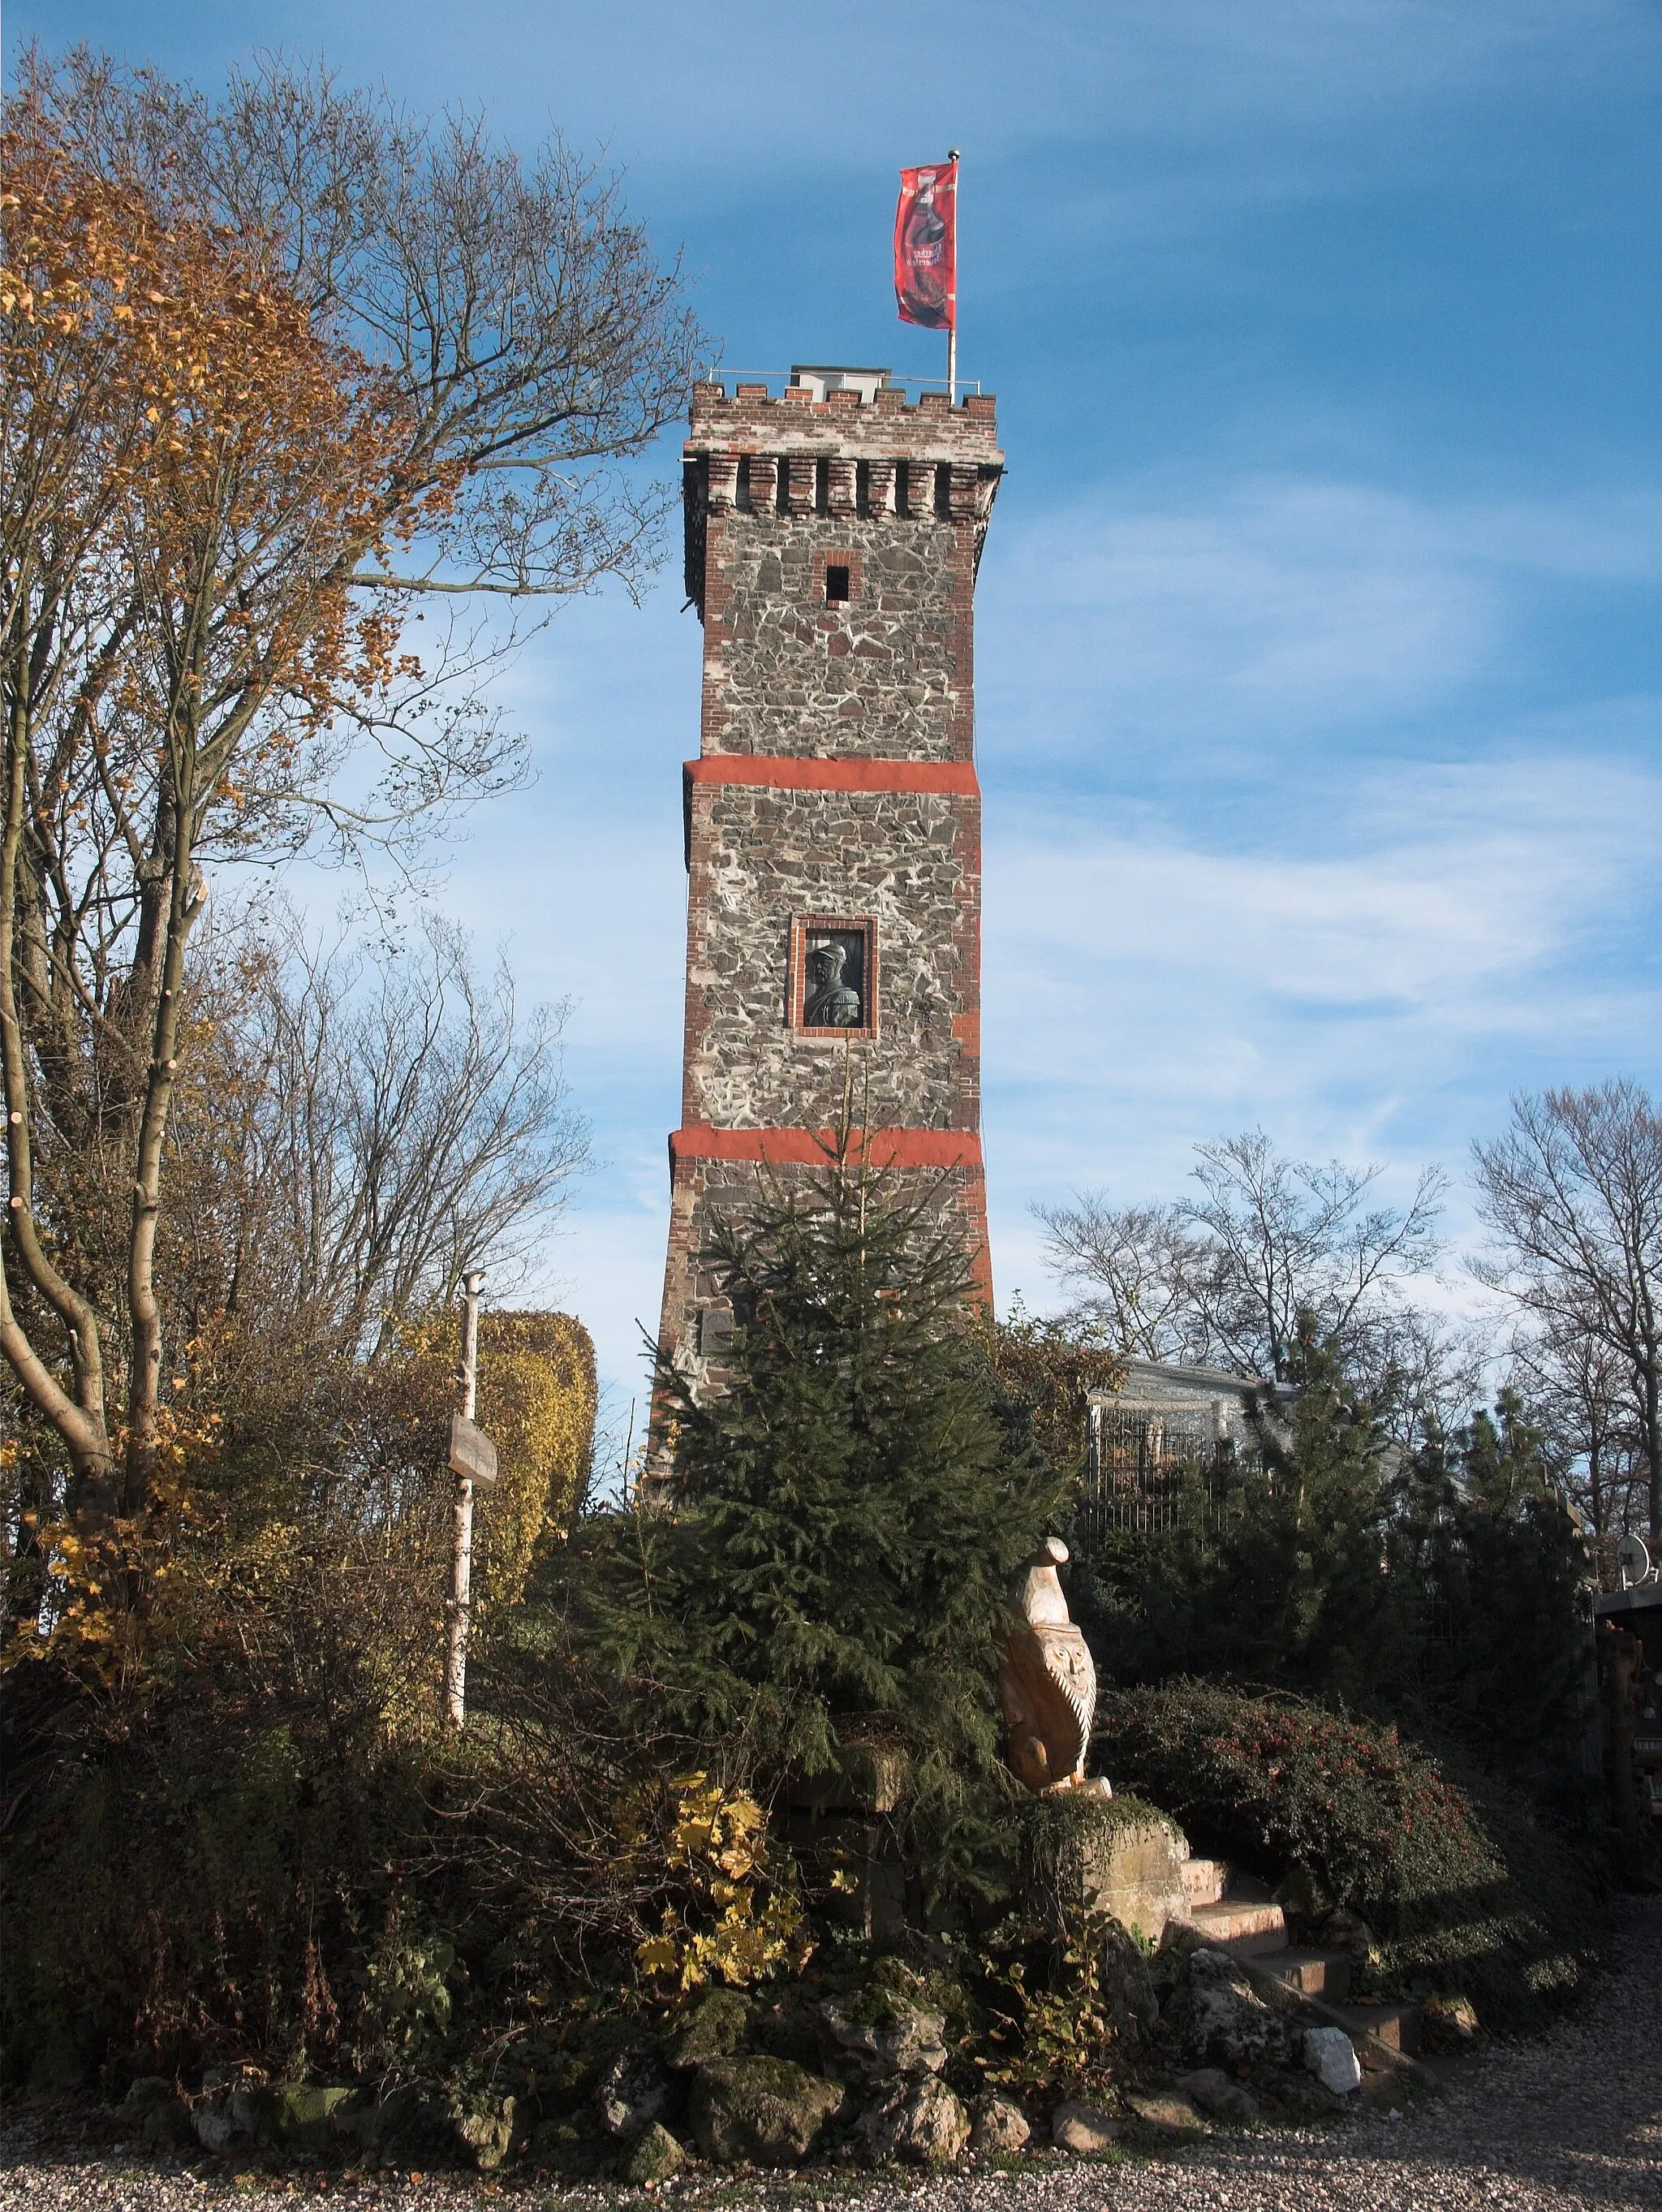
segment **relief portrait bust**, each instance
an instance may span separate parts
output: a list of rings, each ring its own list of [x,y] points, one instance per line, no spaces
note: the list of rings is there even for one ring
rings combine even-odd
[[[846,953],[844,946],[834,941],[814,945],[807,953],[803,1024],[807,1028],[858,1028],[864,1020],[861,992],[846,979]]]

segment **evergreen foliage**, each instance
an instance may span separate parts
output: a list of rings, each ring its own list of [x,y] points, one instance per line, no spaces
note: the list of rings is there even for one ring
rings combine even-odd
[[[1266,1402],[1254,1412],[1256,1450],[1234,1467],[1192,1472],[1176,1501],[1175,1526],[1165,1533],[1119,1532],[1077,1540],[1072,1597],[1105,1678],[1149,1684],[1182,1676],[1288,1690],[1406,1726],[1433,1741],[1457,1738],[1483,1765],[1535,1789],[1562,1765],[1580,1717],[1586,1644],[1578,1589],[1586,1567],[1574,1530],[1547,1476],[1543,1440],[1511,1395],[1453,1435],[1434,1430],[1411,1455],[1392,1442],[1386,1427],[1390,1380],[1372,1393],[1347,1377],[1335,1348],[1306,1331],[1299,1343],[1298,1395],[1285,1413]]]
[[[1374,1677],[1382,1646],[1393,1641],[1392,1590],[1380,1573],[1392,1488],[1393,1454],[1379,1402],[1348,1382],[1333,1347],[1306,1334],[1300,1339],[1298,1394],[1288,1409],[1269,1403],[1254,1410],[1257,1451],[1218,1471],[1193,1468],[1176,1501],[1175,1526],[1164,1534],[1119,1532],[1078,1547],[1083,1560],[1073,1578],[1077,1606],[1105,1676],[1140,1681],[1181,1674],[1299,1686],[1353,1699],[1365,1695]]]
[[[882,1746],[902,1754],[909,1777],[901,1821],[913,1863],[931,1891],[968,1878],[1000,1829],[1006,1792],[996,1698],[998,1631],[1014,1571],[1052,1523],[1060,1487],[1032,1442],[1028,1421],[1000,1386],[967,1270],[937,1192],[905,1195],[844,1153],[806,1188],[763,1184],[743,1217],[721,1228],[717,1263],[737,1320],[723,1387],[694,1391],[668,1366],[658,1375],[663,1413],[673,1420],[674,1493],[591,1528],[592,1636],[655,1717],[706,1743],[742,1747],[766,1782],[830,1774],[850,1751]]]
[[[1514,1394],[1502,1392],[1493,1417],[1483,1413],[1450,1437],[1434,1432],[1414,1455],[1392,1547],[1406,1601],[1421,1597],[1420,1634],[1415,1638],[1413,1695],[1421,1709],[1455,1731],[1492,1767],[1546,1786],[1582,1718],[1589,1655],[1581,1589],[1587,1566],[1580,1539],[1545,1472],[1545,1439],[1526,1419]]]

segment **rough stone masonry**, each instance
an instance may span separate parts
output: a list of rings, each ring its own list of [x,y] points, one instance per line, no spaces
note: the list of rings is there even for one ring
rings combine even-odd
[[[745,1206],[764,1167],[774,1177],[812,1175],[852,1089],[872,1161],[945,1193],[979,1279],[990,1288],[980,1122],[980,817],[974,754],[974,587],[1001,467],[993,398],[925,393],[913,405],[878,372],[804,372],[778,398],[760,384],[695,386],[683,463],[687,591],[705,626],[701,753],[684,768],[688,899],[682,1124],[670,1137],[671,1213],[660,1346],[695,1385],[727,1333],[726,1302],[707,1261],[713,1215]]]

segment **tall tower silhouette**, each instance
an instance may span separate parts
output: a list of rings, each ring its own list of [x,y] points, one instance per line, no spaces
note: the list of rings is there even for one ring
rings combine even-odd
[[[659,1345],[695,1385],[719,1358],[731,1322],[707,1256],[710,1221],[755,1198],[759,1164],[784,1179],[823,1169],[822,1139],[840,1121],[849,1075],[872,1163],[928,1181],[960,1225],[967,1256],[990,1295],[980,1104],[980,803],[974,755],[974,592],[979,558],[1002,468],[993,398],[926,393],[913,406],[883,370],[800,368],[779,398],[761,384],[695,386],[683,477],[687,593],[705,626],[701,752],[684,769],[688,901],[682,1124],[670,1137],[671,1218]]]

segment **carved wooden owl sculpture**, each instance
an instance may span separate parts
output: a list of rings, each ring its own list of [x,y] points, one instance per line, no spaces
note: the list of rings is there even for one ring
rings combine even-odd
[[[1020,1780],[1036,1795],[1086,1785],[1084,1765],[1097,1697],[1095,1664],[1081,1630],[1072,1623],[1056,1571],[1070,1556],[1062,1540],[1050,1536],[1027,1563],[1012,1591],[1012,1618],[1004,1633],[1005,1658],[1000,1672],[1000,1699],[1009,1733],[1009,1762]],[[1107,1795],[1106,1782],[1088,1785]]]

